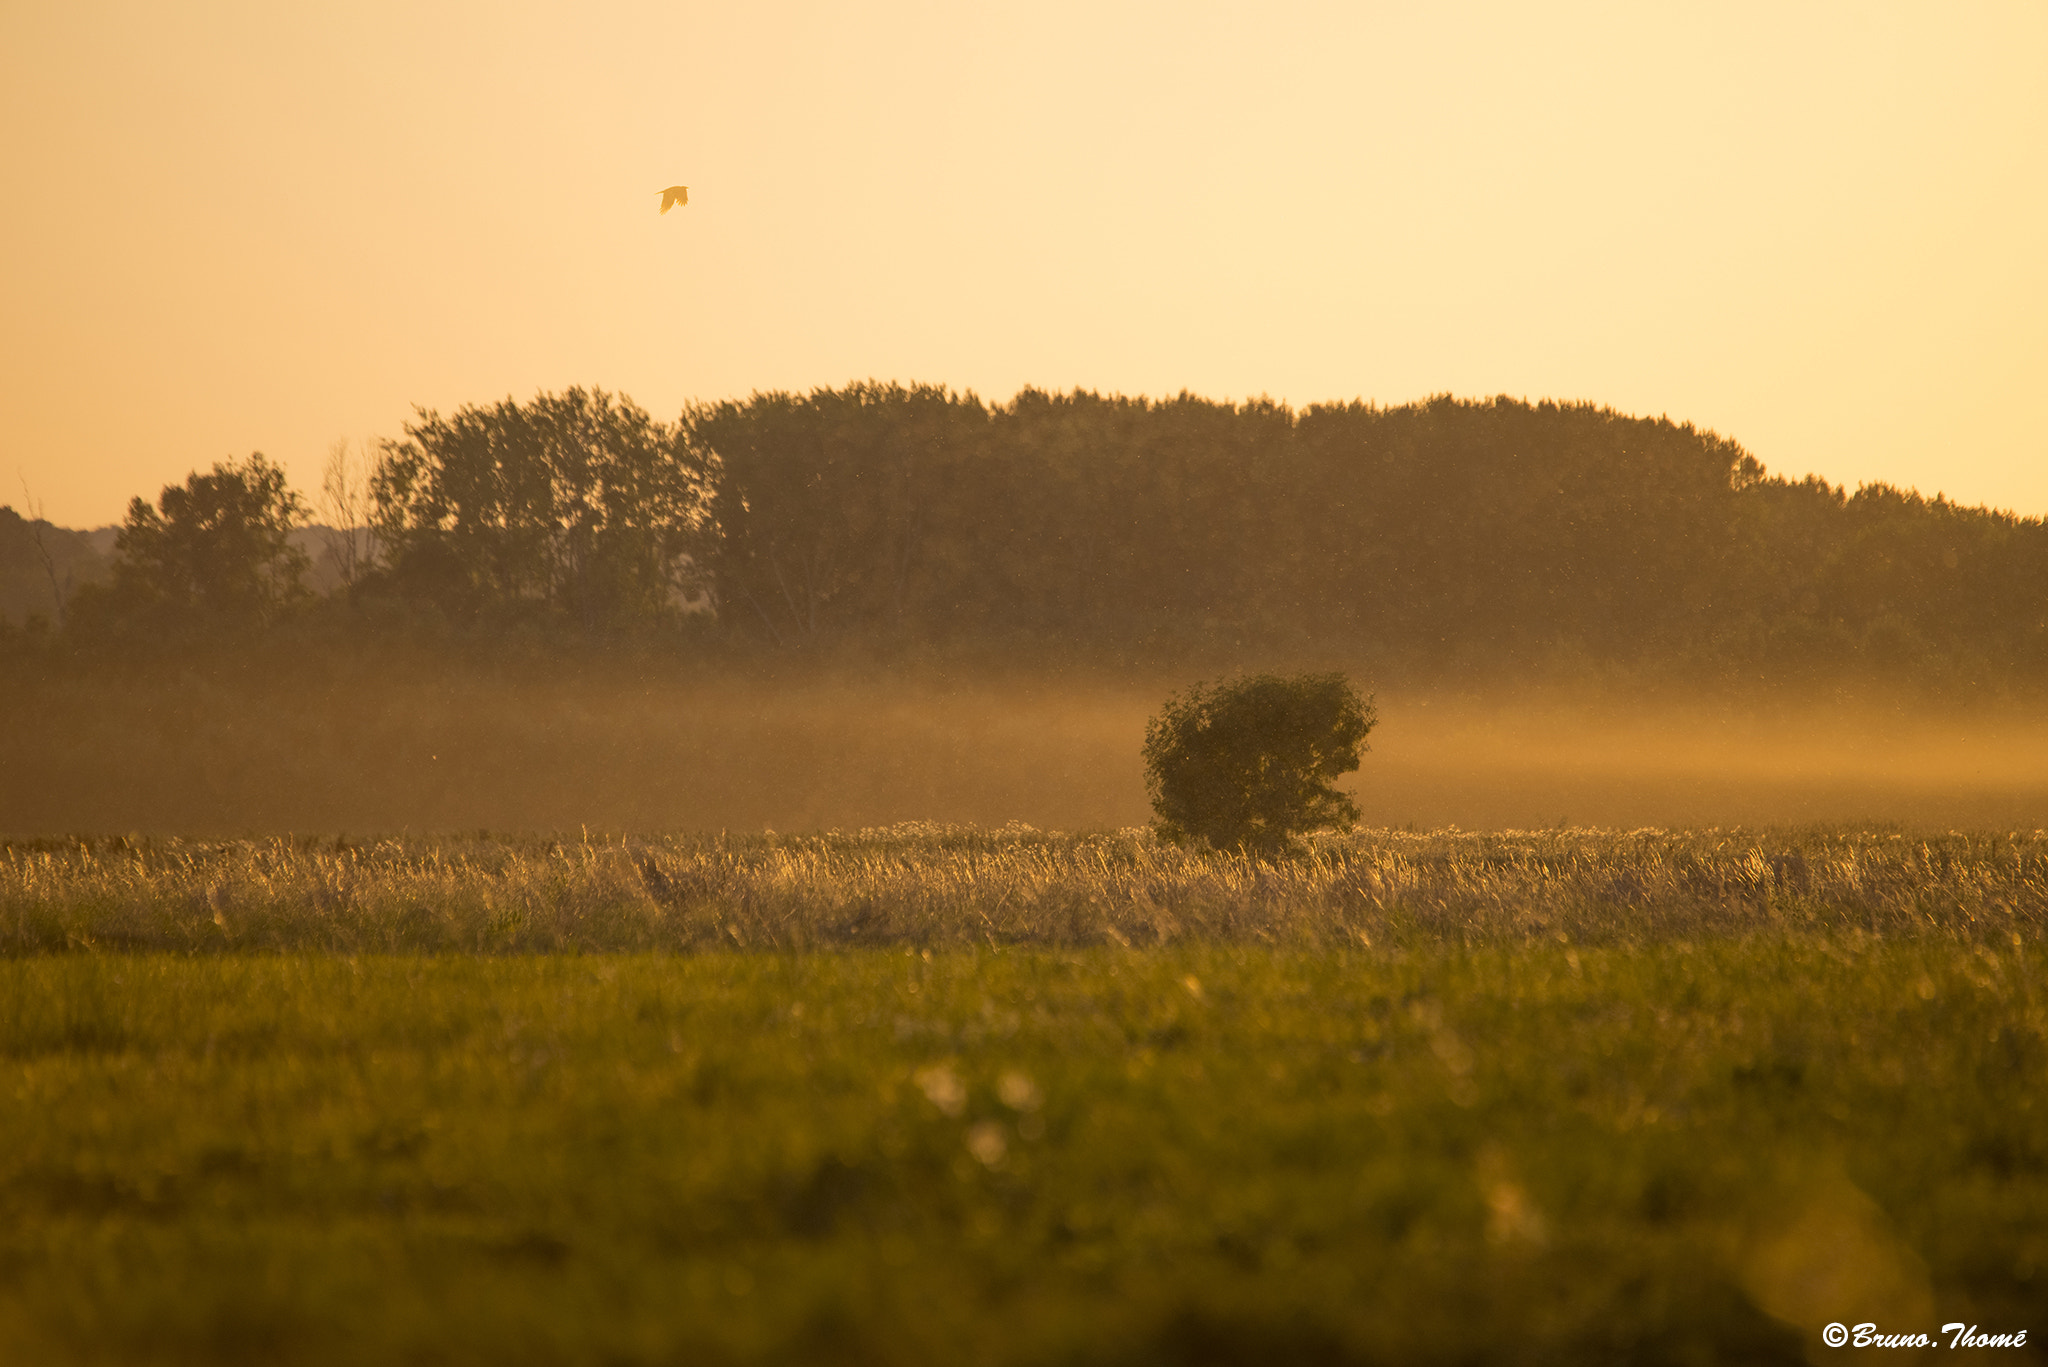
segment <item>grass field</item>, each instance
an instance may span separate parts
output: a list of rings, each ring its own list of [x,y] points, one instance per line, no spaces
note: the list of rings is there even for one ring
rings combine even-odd
[[[1159,843],[1144,829],[1077,837],[1013,826],[996,830],[916,824],[811,836],[513,838],[492,836],[194,842],[169,839],[0,841],[0,954],[75,949],[501,953],[815,948],[838,945],[1145,947],[1188,941],[1372,947],[1407,943],[1646,943],[1777,930],[1907,935],[2003,945],[2048,931],[2048,831],[1931,834],[1826,829],[1665,831],[1366,832],[1313,838],[1306,857],[1273,863],[1206,856]]]
[[[1813,1359],[1828,1321],[1931,1333],[1948,1321],[2048,1334],[2047,838],[1788,832],[1353,835],[1281,868],[1192,858],[1141,837],[902,829],[810,839],[29,844],[0,856],[0,1360],[28,1362],[718,1363],[1751,1362]]]

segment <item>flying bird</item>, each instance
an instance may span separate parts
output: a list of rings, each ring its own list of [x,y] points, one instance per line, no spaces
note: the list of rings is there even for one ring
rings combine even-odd
[[[674,206],[688,204],[688,186],[675,185],[659,191],[662,196],[661,213],[665,214]]]

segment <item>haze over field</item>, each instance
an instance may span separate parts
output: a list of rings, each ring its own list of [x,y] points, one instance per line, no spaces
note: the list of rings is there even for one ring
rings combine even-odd
[[[0,833],[130,832],[214,836],[290,831],[846,830],[910,820],[1083,831],[1149,822],[1139,746],[1171,683],[923,680],[507,683],[471,677],[379,685],[356,682],[319,693],[187,680],[151,691],[75,684],[16,713],[0,732]],[[1511,828],[1895,823],[1912,828],[2034,829],[2048,826],[2048,721],[2015,711],[1943,716],[1904,705],[1783,704],[1742,710],[1723,703],[1626,704],[1509,693],[1485,696],[1416,690],[1384,692],[1362,771],[1348,779],[1368,826]]]
[[[128,500],[227,456],[263,449],[311,489],[333,441],[395,435],[410,413],[585,383],[626,391],[664,418],[689,401],[874,378],[950,382],[1002,401],[1022,387],[1400,403],[1438,392],[1580,399],[1697,423],[1739,440],[1775,472],[1892,483],[2030,514],[2048,513],[2048,451],[2033,401],[2048,358],[2048,179],[2048,11],[2034,3],[1625,6],[1606,4],[881,4],[143,5],[94,0],[0,11],[0,108],[11,195],[0,233],[0,478],[24,481],[59,526],[114,522]],[[656,191],[687,183],[690,204],[662,216]]]

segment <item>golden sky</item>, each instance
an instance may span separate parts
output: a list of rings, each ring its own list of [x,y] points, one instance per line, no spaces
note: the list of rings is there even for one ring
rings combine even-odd
[[[1439,392],[1580,399],[1701,424],[1738,439],[1776,472],[1895,483],[2041,515],[2048,499],[2048,3],[1257,3],[474,3],[1,3],[0,502],[23,503],[22,482],[67,526],[116,521],[128,499],[225,457],[266,451],[310,494],[333,442],[396,435],[415,404],[444,409],[581,383],[624,391],[664,418],[690,400],[875,378],[942,382],[1005,400],[1020,386],[1397,403]],[[657,190],[687,183],[690,205],[661,217]]]

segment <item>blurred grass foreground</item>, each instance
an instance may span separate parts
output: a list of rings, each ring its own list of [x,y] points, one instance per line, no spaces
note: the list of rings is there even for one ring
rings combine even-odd
[[[1927,1333],[1948,1321],[2048,1334],[2048,996],[2048,836],[1787,832],[1356,833],[1283,864],[1201,856],[1122,835],[902,828],[807,838],[14,843],[0,863],[0,1361],[30,1363],[1426,1363],[1811,1361],[1829,1321]]]

